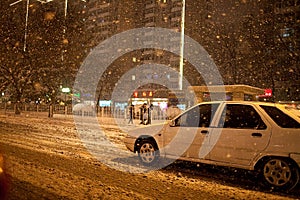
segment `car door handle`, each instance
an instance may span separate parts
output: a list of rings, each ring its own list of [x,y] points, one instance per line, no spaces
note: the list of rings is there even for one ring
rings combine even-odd
[[[255,137],[262,137],[262,134],[260,133],[252,133],[252,136]]]
[[[208,134],[209,133],[208,130],[202,130],[201,133],[204,134]]]

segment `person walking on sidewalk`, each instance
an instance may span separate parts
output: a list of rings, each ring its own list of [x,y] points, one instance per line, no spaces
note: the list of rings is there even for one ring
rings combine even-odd
[[[141,120],[140,124],[146,125],[147,119],[147,105],[145,102],[140,108],[140,120]]]
[[[131,106],[129,108],[129,119],[128,124],[133,124],[134,112],[134,106],[132,103]]]
[[[151,124],[152,120],[152,116],[153,104],[150,104],[149,108],[147,109],[148,113],[148,116],[147,125],[150,124]]]

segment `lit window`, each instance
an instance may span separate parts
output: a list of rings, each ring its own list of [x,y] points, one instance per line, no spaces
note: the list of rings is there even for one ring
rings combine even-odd
[[[281,36],[285,38],[285,37],[289,37],[293,35],[294,31],[294,29],[290,28],[284,28],[286,29],[281,29]]]

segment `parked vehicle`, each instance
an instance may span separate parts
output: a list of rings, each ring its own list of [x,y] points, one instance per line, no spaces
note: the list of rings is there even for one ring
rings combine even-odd
[[[300,146],[299,142],[300,134],[300,118],[290,112],[281,105],[273,103],[240,101],[223,101],[221,102],[211,102],[201,103],[187,110],[167,123],[163,124],[140,128],[130,131],[124,141],[126,146],[130,151],[138,153],[141,162],[145,165],[155,165],[162,158],[170,158],[195,162],[253,170],[257,171],[263,184],[274,189],[282,189],[289,190],[295,187],[299,181],[300,155]]]

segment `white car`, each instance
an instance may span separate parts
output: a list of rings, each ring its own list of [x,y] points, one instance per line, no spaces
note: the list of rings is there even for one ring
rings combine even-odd
[[[220,102],[208,102],[198,104],[187,110],[167,123],[140,128],[130,131],[124,141],[126,146],[129,150],[138,154],[142,163],[147,166],[154,165],[163,160],[158,158],[169,158],[216,165],[240,168],[257,171],[262,181],[265,185],[274,189],[282,189],[289,190],[295,187],[299,181],[300,155],[300,118],[290,112],[281,105],[273,103],[240,101],[222,101]]]

